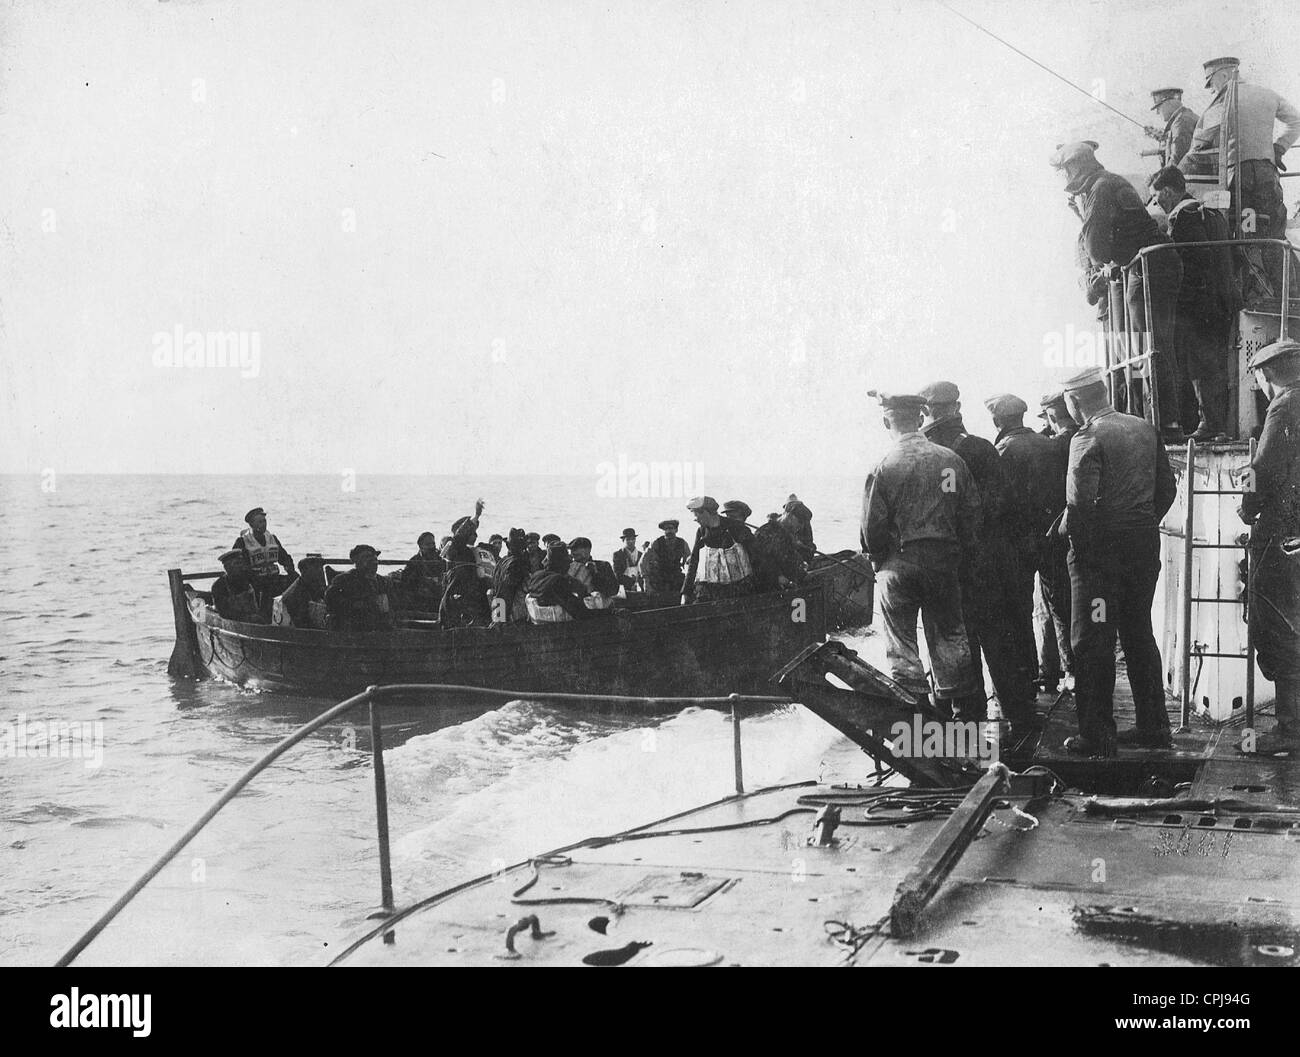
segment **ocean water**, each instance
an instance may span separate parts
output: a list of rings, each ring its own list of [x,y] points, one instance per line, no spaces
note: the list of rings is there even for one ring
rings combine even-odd
[[[261,504],[288,551],[341,554],[366,541],[393,558],[409,558],[421,530],[444,533],[483,496],[483,535],[516,527],[592,537],[599,555],[616,549],[624,526],[652,539],[665,516],[690,524],[683,496],[647,497],[598,478],[47,476],[0,476],[0,537],[5,563],[0,623],[0,964],[50,964],[251,762],[335,700],[245,690],[225,683],[176,681],[165,672],[174,637],[165,570],[210,570],[237,534],[244,510]],[[519,701],[452,716],[401,711],[384,728],[397,904],[584,836],[627,828],[731,792],[731,722],[720,713],[695,709],[663,717],[588,715]],[[380,902],[372,771],[363,713],[306,739],[228,806],[80,957],[79,964],[312,964],[323,962]],[[872,765],[817,718],[793,706],[744,720],[743,732],[747,785],[830,776],[866,778]],[[812,509],[819,546],[827,552],[856,545],[862,478],[824,478],[794,482],[756,478],[702,482],[709,495],[747,500],[759,520],[795,490]],[[33,733],[50,723],[80,724],[103,758],[42,754]]]

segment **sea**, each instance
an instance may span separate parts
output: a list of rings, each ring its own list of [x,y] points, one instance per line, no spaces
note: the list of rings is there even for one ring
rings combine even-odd
[[[50,965],[251,763],[337,700],[174,679],[166,671],[174,637],[166,570],[211,571],[243,526],[244,511],[260,505],[289,553],[343,555],[356,543],[370,543],[388,558],[410,558],[421,531],[449,534],[451,523],[484,499],[481,537],[515,527],[593,539],[597,556],[610,557],[628,526],[648,542],[663,518],[678,518],[689,538],[688,495],[646,494],[645,481],[629,476],[82,476],[47,474],[0,477],[0,539],[5,557],[0,632],[0,965]],[[518,700],[462,715],[404,710],[384,725],[395,894],[398,905],[587,836],[620,831],[732,793],[732,722],[721,712],[693,708],[662,716],[593,714]],[[380,904],[372,762],[364,714],[319,730],[263,773],[167,866],[77,960],[88,965],[307,965],[324,963]],[[744,776],[749,787],[808,779],[867,781],[875,765],[815,716],[793,705],[743,719]],[[756,477],[688,482],[720,500],[744,499],[759,522],[795,492],[812,510],[818,547],[827,552],[857,546],[862,478],[817,477],[799,481]],[[876,637],[868,634],[851,642],[871,658]],[[648,490],[673,491],[667,478]]]

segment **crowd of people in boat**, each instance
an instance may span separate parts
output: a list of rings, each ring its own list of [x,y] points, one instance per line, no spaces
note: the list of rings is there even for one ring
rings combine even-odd
[[[788,588],[803,583],[816,552],[809,508],[793,493],[781,508],[756,526],[749,523],[753,509],[738,499],[720,505],[712,496],[693,497],[686,505],[698,525],[693,546],[678,535],[680,520],[671,518],[657,524],[661,534],[642,549],[635,529],[626,527],[609,561],[594,558],[592,540],[582,535],[571,539],[514,528],[478,542],[484,502],[478,499],[474,513],[455,520],[447,537],[424,531],[416,540],[417,551],[398,572],[381,576],[378,549],[359,543],[348,554],[353,568],[335,573],[322,556],[310,555],[297,563],[267,526],[266,510],[258,506],[244,515],[247,526],[221,558],[224,572],[211,585],[211,604],[222,618],[244,622],[351,632],[377,631],[394,627],[398,618],[409,626],[463,627],[598,619],[622,600],[642,607],[705,602]]]

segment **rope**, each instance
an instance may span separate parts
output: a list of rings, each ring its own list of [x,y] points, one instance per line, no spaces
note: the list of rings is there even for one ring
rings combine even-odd
[[[1146,127],[1144,123],[1137,120],[1100,99],[1098,97],[1026,53],[972,19],[953,8],[943,0],[935,0],[939,5],[980,31],[1003,45],[1049,74],[1125,120],[1145,131]]]

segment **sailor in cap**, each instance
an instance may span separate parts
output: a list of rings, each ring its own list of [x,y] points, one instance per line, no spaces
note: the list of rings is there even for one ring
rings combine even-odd
[[[681,523],[676,519],[665,519],[657,524],[663,534],[652,541],[643,554],[638,567],[646,594],[658,597],[666,604],[674,604],[681,600],[684,580],[684,569],[691,556],[691,549],[685,541],[677,535]]]
[[[1243,520],[1250,525],[1250,615],[1260,671],[1275,683],[1277,727],[1272,738],[1259,738],[1257,752],[1300,749],[1300,342],[1284,338],[1256,351],[1249,364],[1270,402],[1253,461],[1253,487],[1245,491],[1240,513]]]
[[[1154,363],[1161,424],[1171,440],[1182,440],[1179,408],[1182,391],[1182,370],[1178,360],[1175,333],[1175,309],[1182,276],[1182,261],[1174,250],[1148,254],[1145,273],[1142,267],[1127,268],[1144,248],[1169,243],[1155,219],[1148,213],[1145,200],[1128,180],[1105,169],[1094,156],[1091,140],[1064,145],[1051,159],[1051,164],[1066,175],[1065,189],[1083,226],[1076,248],[1087,257],[1085,284],[1089,304],[1099,304],[1106,296],[1109,279],[1123,277],[1129,319],[1144,331],[1147,318],[1145,289],[1149,286],[1152,329],[1149,343],[1155,352]]]
[[[417,538],[417,551],[404,566],[401,577],[401,588],[407,606],[414,611],[431,614],[436,613],[443,593],[446,564],[439,552],[437,537],[431,531],[424,531]]]
[[[607,608],[611,600],[618,594],[619,580],[610,563],[592,558],[592,541],[586,537],[575,537],[568,545],[572,560],[568,574],[585,586],[592,601],[591,608]]]
[[[1206,243],[1228,238],[1227,222],[1218,211],[1205,209],[1188,191],[1183,171],[1169,165],[1148,180],[1159,205],[1168,218],[1169,232],[1183,261],[1183,278],[1177,300],[1175,333],[1179,360],[1191,381],[1196,403],[1187,403],[1188,423],[1195,414],[1199,420],[1193,436],[1197,441],[1226,440],[1224,428],[1228,405],[1228,342],[1238,295],[1233,272],[1233,252],[1227,248],[1205,248]]]
[[[743,521],[720,514],[718,502],[709,496],[691,498],[686,507],[692,512],[698,525],[694,546],[691,552],[683,586],[686,599],[692,602],[708,602],[747,595],[754,591],[754,582],[751,550],[753,534]]]
[[[1075,695],[1080,734],[1066,740],[1066,750],[1076,755],[1115,756],[1117,739],[1113,708],[1116,635],[1123,647],[1137,718],[1136,731],[1124,733],[1146,748],[1167,748],[1171,744],[1159,649],[1152,629],[1151,609],[1161,567],[1159,523],[1174,501],[1176,482],[1156,430],[1143,419],[1116,411],[1110,404],[1104,371],[1093,367],[1067,380],[1063,387],[1071,416],[1083,424],[1071,442],[1066,487],[1066,511],[1058,531],[1068,537],[1072,604],[1071,630],[1075,664]]]
[[[1185,173],[1218,173],[1220,130],[1227,128],[1228,186],[1243,217],[1251,216],[1253,230],[1241,225],[1235,237],[1286,238],[1287,213],[1278,173],[1285,170],[1284,155],[1300,138],[1300,111],[1274,91],[1239,79],[1239,59],[1228,55],[1204,62],[1205,87],[1214,92],[1214,97],[1194,129],[1192,147],[1179,165]],[[1259,291],[1276,297],[1280,285],[1282,252],[1269,247],[1261,257],[1271,289]],[[1280,123],[1284,128],[1275,138],[1275,127]]]
[[[1056,444],[1023,424],[1023,418],[1029,407],[1020,396],[1004,393],[984,400],[998,433],[994,442],[1009,482],[1008,528],[1012,547],[1015,553],[1012,584],[1012,630],[1021,652],[1023,667],[1031,672],[1031,679],[1048,681],[1054,672],[1040,673],[1033,627],[1035,575],[1050,556],[1045,537],[1063,504],[1064,474],[1059,464]],[[1049,691],[1056,689],[1056,681],[1050,681]]]
[[[253,584],[247,552],[239,548],[232,548],[219,556],[224,573],[215,579],[211,587],[212,604],[218,615],[224,619],[246,623],[267,624],[270,620],[262,611],[261,603]]]
[[[1163,128],[1145,127],[1146,133],[1159,141],[1161,153],[1161,167],[1177,165],[1190,149],[1195,128],[1200,116],[1182,103],[1183,90],[1179,88],[1160,88],[1152,91],[1152,111],[1157,111],[1164,122]]]
[[[633,528],[629,527],[624,529],[621,535],[623,546],[613,552],[611,561],[614,572],[626,594],[641,592],[642,588],[640,565],[642,553],[637,544],[637,533]]]
[[[254,507],[243,516],[247,526],[239,535],[233,544],[234,548],[245,551],[248,557],[254,585],[260,595],[267,599],[280,592],[295,572],[294,561],[276,535],[267,531],[267,516],[263,507]],[[279,575],[278,567],[283,567],[286,576]]]
[[[1004,465],[993,443],[968,432],[962,416],[959,387],[949,381],[937,381],[923,387],[920,394],[927,400],[925,434],[928,439],[955,452],[970,470],[980,499],[981,515],[976,532],[979,545],[971,561],[962,567],[962,606],[982,697],[984,685],[980,654],[986,663],[1004,715],[1016,727],[1032,727],[1034,720],[1033,664],[1028,654],[1014,592],[1017,575],[1015,551],[1012,541],[1012,487]]]
[[[860,542],[877,572],[877,591],[884,628],[891,678],[920,699],[928,697],[929,687],[918,651],[917,630],[918,613],[923,619],[936,696],[942,707],[964,719],[983,719],[985,699],[962,612],[961,567],[974,554],[981,502],[969,469],[956,453],[927,439],[920,429],[925,397],[919,394],[872,393],[881,403],[884,425],[894,443],[866,478]]]
[[[1066,448],[1068,452],[1068,437],[1077,432],[1078,425],[1071,417],[1065,401],[1063,389],[1056,389],[1040,397],[1040,417],[1044,418],[1051,430],[1051,436],[1067,436]]]
[[[348,554],[354,568],[336,575],[325,592],[325,606],[330,629],[350,633],[362,633],[384,630],[392,627],[392,610],[387,590],[387,581],[378,576],[378,559],[381,552],[372,546],[364,543],[353,546]]]

